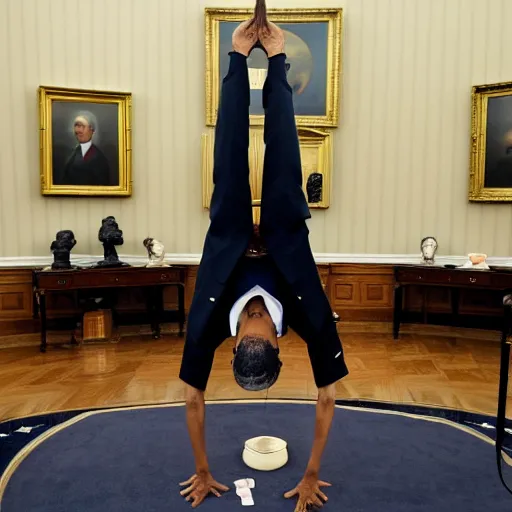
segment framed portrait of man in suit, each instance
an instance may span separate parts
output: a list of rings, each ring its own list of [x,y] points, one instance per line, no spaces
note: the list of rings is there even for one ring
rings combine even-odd
[[[92,196],[131,196],[131,94],[127,93],[81,90],[41,86],[39,90],[40,124],[40,157],[41,191],[43,195]]]
[[[293,98],[297,126],[335,127],[338,125],[342,60],[342,8],[331,9],[268,9],[268,19],[284,30],[287,73],[287,79],[294,93]],[[240,22],[252,18],[253,9],[227,9],[207,8],[205,12],[206,40],[206,124],[213,127],[216,123],[220,90],[220,86],[229,66],[229,53],[232,48],[232,34]],[[262,100],[262,90],[268,67],[268,60],[263,50],[256,47],[249,56],[248,63],[251,93],[250,118],[252,126],[263,125],[264,119]]]
[[[469,195],[470,201],[491,202],[512,202],[512,82],[474,86],[472,93],[472,128],[471,151],[470,188]]]

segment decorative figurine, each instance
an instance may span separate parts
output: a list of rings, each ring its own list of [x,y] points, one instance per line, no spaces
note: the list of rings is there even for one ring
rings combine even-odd
[[[98,234],[99,241],[103,243],[104,251],[104,260],[98,262],[98,266],[109,267],[115,267],[128,265],[119,260],[115,246],[123,245],[124,242],[123,237],[123,233],[119,228],[114,216],[109,216],[102,220],[102,225],[99,231],[99,236]]]
[[[64,270],[71,269],[70,256],[70,252],[77,243],[75,239],[74,234],[71,230],[63,230],[56,233],[56,240],[52,242],[50,249],[52,252],[54,257],[54,261],[51,267],[54,270]]]
[[[421,242],[421,247],[422,259],[423,263],[431,265],[435,263],[435,257],[438,247],[437,240],[433,237],[425,237]]]
[[[461,268],[469,269],[482,270],[489,270],[490,268],[487,263],[487,255],[482,253],[469,253],[468,256],[468,260]]]
[[[147,251],[149,260],[147,267],[165,267],[170,266],[164,262],[165,254],[165,249],[163,244],[159,240],[152,238],[148,237],[142,242]]]
[[[308,177],[306,188],[308,199],[308,203],[312,204],[321,202],[322,198],[323,178],[322,174],[315,172]]]

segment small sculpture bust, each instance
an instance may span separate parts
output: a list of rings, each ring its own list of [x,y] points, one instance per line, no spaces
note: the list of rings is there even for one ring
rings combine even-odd
[[[165,254],[165,248],[163,244],[158,240],[153,238],[148,237],[142,242],[147,251],[149,260],[147,267],[158,267],[169,266],[164,262]]]
[[[323,175],[317,172],[313,172],[308,178],[306,187],[308,199],[308,203],[312,204],[321,202],[322,198],[323,180]]]
[[[98,234],[99,241],[103,243],[104,251],[104,260],[98,262],[98,266],[105,266],[109,267],[124,266],[125,264],[119,260],[115,246],[123,245],[124,241],[123,237],[123,233],[119,228],[114,216],[108,216],[102,220],[102,225],[99,231],[99,236]]]
[[[433,237],[425,237],[421,242],[421,249],[422,259],[423,263],[428,264],[434,264],[435,260],[435,256],[438,248],[437,240]]]
[[[52,270],[62,270],[71,268],[70,257],[70,252],[77,243],[75,239],[74,234],[71,230],[62,230],[57,233],[55,241],[52,242],[50,249],[52,252],[54,257],[54,261],[52,265]]]

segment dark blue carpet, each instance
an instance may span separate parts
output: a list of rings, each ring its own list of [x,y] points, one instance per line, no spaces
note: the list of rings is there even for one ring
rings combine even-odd
[[[186,479],[193,473],[194,467],[185,421],[184,407],[170,407],[115,411],[93,415],[57,433],[38,446],[21,464],[8,483],[1,504],[1,512],[151,512],[192,510],[179,494],[178,482]],[[357,512],[409,512],[422,511],[451,512],[455,510],[497,512],[512,510],[512,498],[500,484],[496,471],[494,447],[472,435],[447,425],[400,416],[337,408],[332,430],[323,460],[321,478],[334,484],[326,492],[330,500],[322,510]],[[221,498],[209,498],[197,510],[221,512],[241,509],[240,501],[234,492],[232,482],[238,478],[253,477],[256,481],[254,510],[269,512],[293,511],[295,502],[281,497],[284,492],[294,487],[301,478],[309,456],[313,434],[315,407],[311,404],[247,404],[211,405],[207,407],[207,441],[210,464],[214,477],[233,489]],[[290,460],[285,467],[275,472],[261,473],[246,468],[241,459],[242,443],[248,438],[263,434],[281,437],[289,442]]]

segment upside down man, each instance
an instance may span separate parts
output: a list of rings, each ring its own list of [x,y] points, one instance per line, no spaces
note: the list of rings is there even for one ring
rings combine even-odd
[[[216,348],[231,335],[236,339],[232,364],[236,382],[246,390],[267,390],[278,378],[281,366],[277,341],[290,327],[305,341],[318,391],[314,440],[309,461],[302,479],[294,489],[284,494],[286,498],[297,497],[296,512],[301,512],[311,506],[321,506],[328,498],[320,488],[331,485],[318,479],[321,459],[327,440],[335,408],[335,383],[348,374],[342,347],[328,300],[322,286],[309,243],[309,231],[305,221],[311,216],[303,191],[300,150],[290,87],[286,75],[283,31],[268,21],[263,28],[245,21],[234,31],[229,70],[223,81],[216,132],[214,156],[214,189],[210,209],[210,226],[206,237],[188,322],[187,334],[179,377],[186,383],[186,418],[196,466],[196,473],[182,485],[181,493],[195,508],[211,493],[216,496],[229,489],[212,478],[207,458],[204,433],[205,413],[204,393],[210,373]],[[269,57],[268,72],[263,91],[265,152],[259,236],[266,250],[256,258],[248,250],[254,238],[248,157],[250,92],[247,57],[258,42]]]

